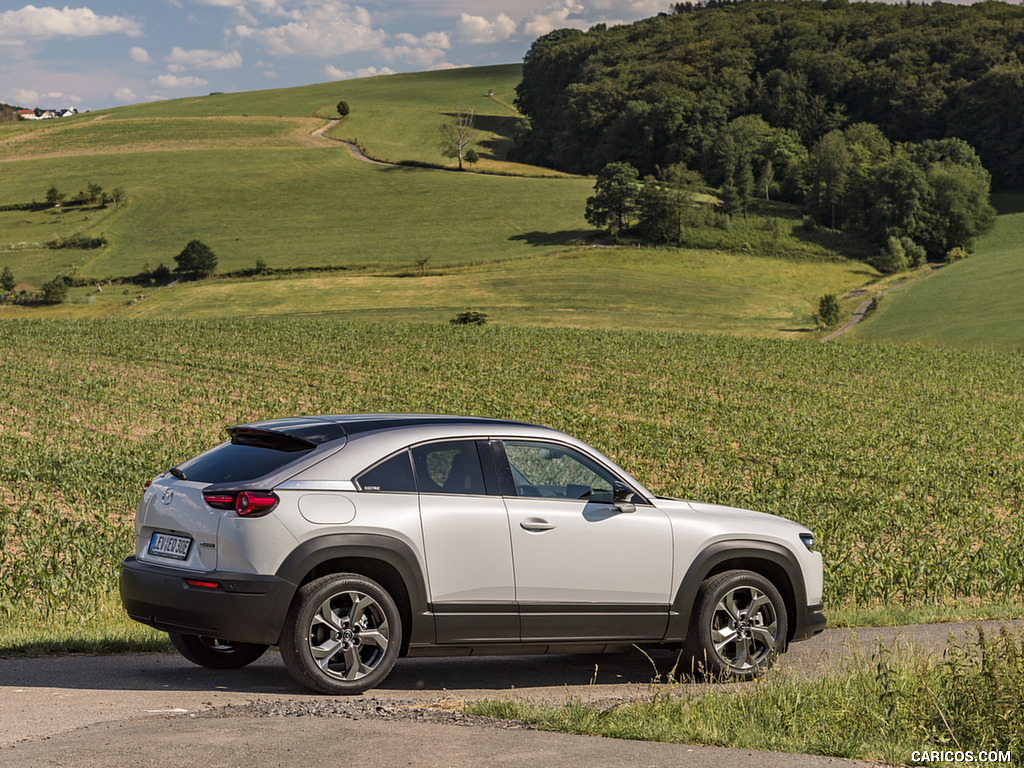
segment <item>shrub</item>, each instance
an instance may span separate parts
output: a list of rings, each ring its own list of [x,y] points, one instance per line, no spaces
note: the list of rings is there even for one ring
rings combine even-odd
[[[337,111],[340,116],[343,117],[347,116],[350,112],[350,108],[346,100],[340,100],[337,105]]]
[[[945,254],[945,263],[953,263],[967,258],[967,254],[964,248],[958,246],[951,249]]]
[[[484,325],[487,321],[487,314],[482,312],[469,310],[458,314],[449,321],[452,325]]]
[[[52,280],[44,284],[41,289],[40,296],[41,302],[45,304],[57,304],[62,302],[68,297],[68,283],[63,276],[57,276]]]
[[[901,241],[896,237],[890,236],[885,246],[872,260],[875,267],[884,273],[891,274],[906,271],[909,267],[906,251]]]
[[[817,317],[820,323],[826,327],[834,326],[838,321],[840,317],[840,305],[838,297],[834,294],[825,294],[820,298],[818,308]]]
[[[910,237],[905,236],[900,238],[900,243],[903,247],[906,259],[911,267],[917,267],[923,265],[926,260],[926,251],[924,247],[914,242]]]

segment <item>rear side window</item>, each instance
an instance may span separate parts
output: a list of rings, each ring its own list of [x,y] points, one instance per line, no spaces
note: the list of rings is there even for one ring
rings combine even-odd
[[[402,452],[376,465],[365,472],[356,479],[361,490],[371,492],[416,492],[416,485],[408,450]]]
[[[214,484],[252,480],[276,471],[306,455],[313,450],[313,446],[300,450],[282,450],[272,447],[232,443],[226,443],[181,466],[189,481]]]
[[[473,495],[486,495],[484,479],[476,443],[472,441],[451,441],[423,445],[413,448],[412,452],[420,493],[439,493]]]

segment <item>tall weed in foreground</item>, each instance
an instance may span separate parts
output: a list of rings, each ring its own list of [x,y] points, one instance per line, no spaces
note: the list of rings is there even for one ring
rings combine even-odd
[[[913,652],[879,647],[870,655],[859,654],[842,668],[810,680],[776,671],[751,684],[716,683],[709,686],[683,681],[651,686],[651,698],[600,709],[575,698],[560,707],[513,700],[473,702],[464,708],[465,713],[526,721],[545,729],[612,737],[879,760],[889,764],[947,765],[933,760],[915,760],[914,753],[933,752],[1010,753],[1018,762],[1024,753],[1024,636],[1004,629],[994,639],[978,631],[977,642],[949,640],[944,657],[921,656]]]

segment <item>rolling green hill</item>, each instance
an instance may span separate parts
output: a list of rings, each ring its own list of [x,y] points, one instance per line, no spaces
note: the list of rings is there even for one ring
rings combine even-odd
[[[594,180],[580,177],[543,178],[544,170],[505,161],[516,118],[511,102],[521,67],[510,65],[373,78],[257,93],[222,94],[108,110],[57,121],[0,126],[0,266],[10,266],[21,288],[36,288],[60,273],[79,280],[68,302],[52,308],[0,307],[0,317],[32,315],[157,317],[316,314],[335,317],[443,321],[468,306],[487,311],[493,321],[510,324],[648,328],[767,335],[809,332],[817,297],[826,292],[842,293],[878,278],[873,269],[843,259],[831,244],[798,239],[792,211],[774,211],[785,219],[760,217],[708,230],[709,241],[698,250],[576,249],[598,236],[582,216]],[[217,271],[321,269],[324,273],[259,279],[260,303],[253,305],[248,281],[220,281],[157,291],[147,286],[97,284],[167,265],[193,237],[208,243],[218,255]],[[417,165],[444,163],[437,146],[438,128],[458,108],[474,108],[482,159],[477,169],[496,173],[457,173]],[[25,203],[43,200],[52,184],[70,199],[91,183],[127,191],[127,205],[27,209]],[[333,136],[355,141],[373,156],[406,163],[401,166],[361,163],[341,143],[314,134],[337,118],[336,105],[344,98],[352,113],[330,129]],[[104,237],[109,245],[95,250],[51,249],[46,244],[79,236]],[[400,281],[387,275],[414,274]]]
[[[966,260],[947,266],[925,280],[914,283],[887,295],[869,318],[855,328],[850,338],[865,341],[906,343],[1016,351],[1024,350],[1024,257],[1024,194],[1003,194],[992,198],[1000,214],[993,230],[980,241],[975,253]]]

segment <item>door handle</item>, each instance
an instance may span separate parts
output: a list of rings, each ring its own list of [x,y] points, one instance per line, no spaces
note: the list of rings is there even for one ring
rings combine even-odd
[[[530,518],[520,522],[520,527],[529,532],[542,532],[556,528],[556,525],[547,522],[547,521],[537,518]]]

